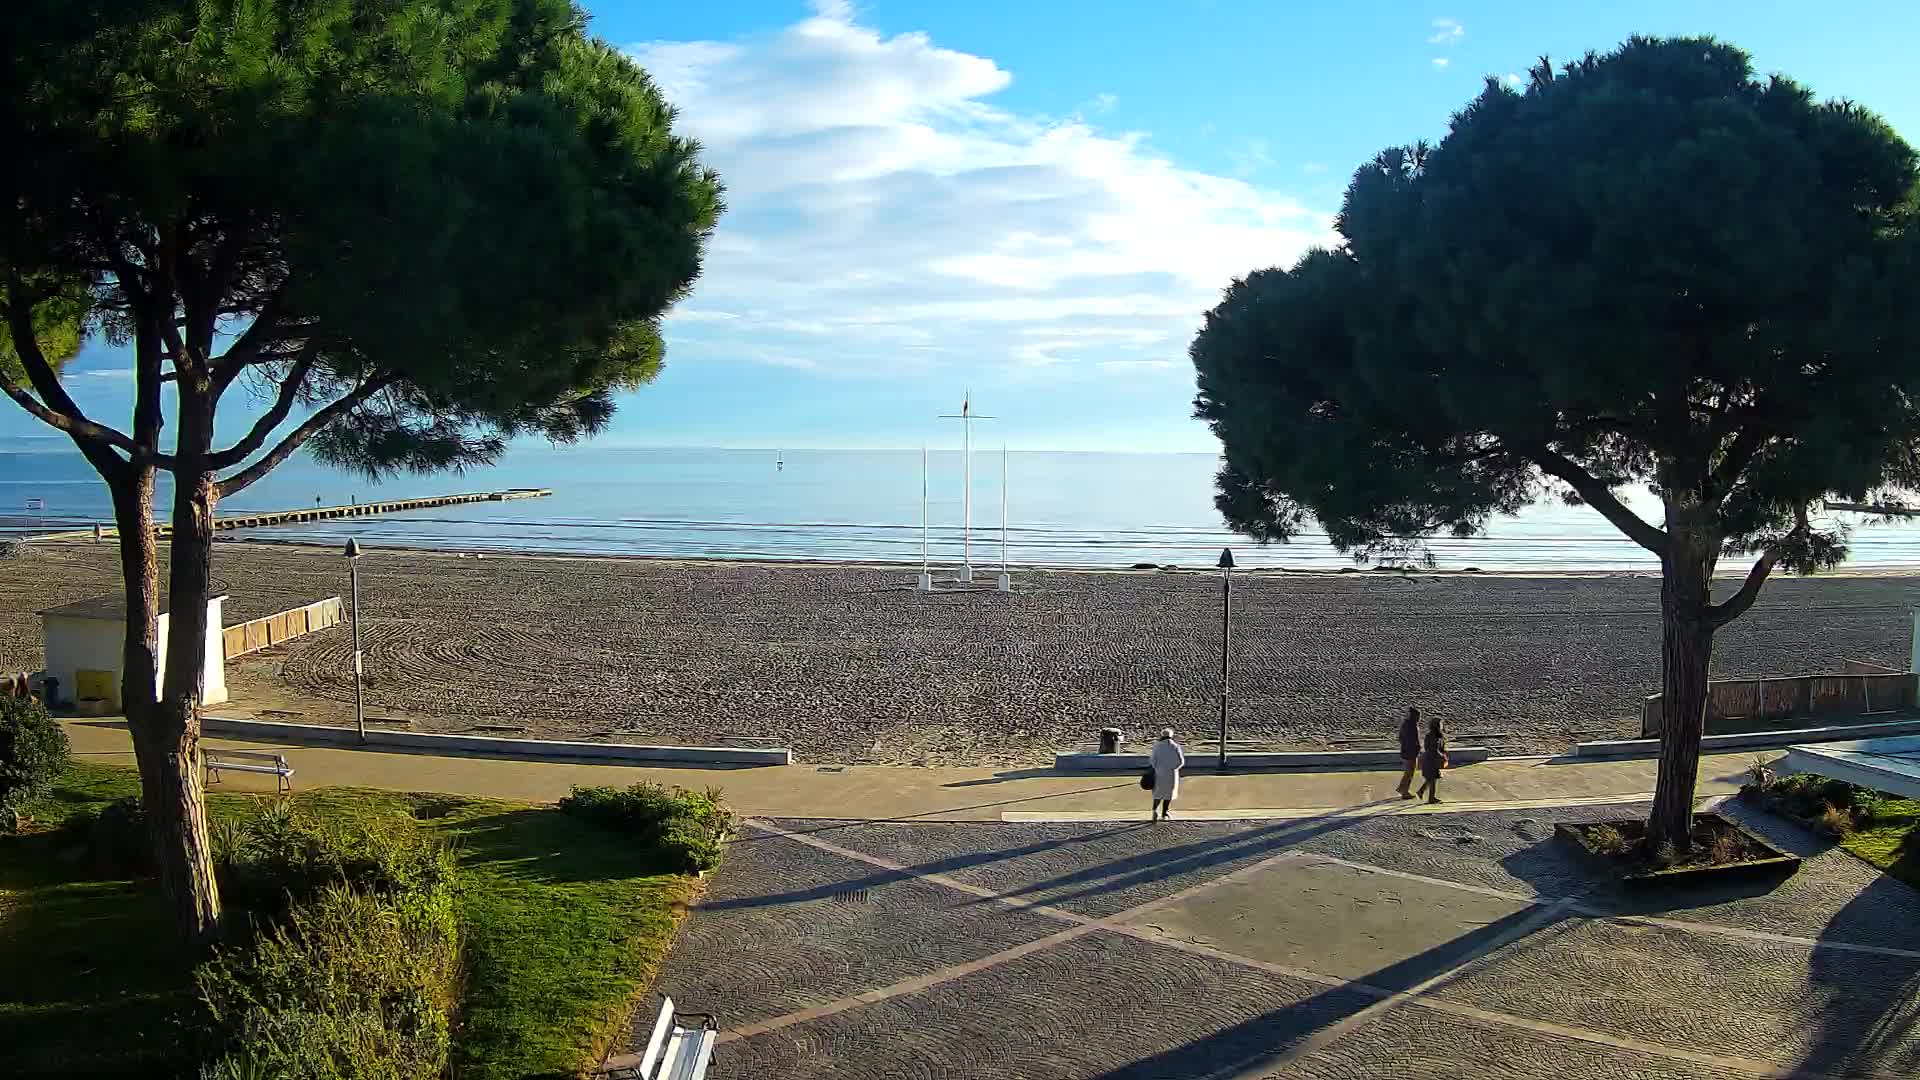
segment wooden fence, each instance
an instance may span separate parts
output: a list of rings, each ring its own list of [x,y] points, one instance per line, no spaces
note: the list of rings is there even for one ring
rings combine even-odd
[[[314,603],[224,628],[223,633],[224,658],[228,660],[273,646],[294,638],[339,624],[344,620],[344,607],[340,597],[335,596]]]
[[[1717,722],[1741,720],[1766,722],[1828,714],[1870,715],[1914,708],[1916,697],[1916,677],[1913,673],[1893,672],[1881,665],[1847,661],[1849,673],[1792,677],[1710,681],[1706,721],[1710,734]],[[1658,737],[1663,720],[1662,695],[1649,695],[1643,706],[1642,737]]]

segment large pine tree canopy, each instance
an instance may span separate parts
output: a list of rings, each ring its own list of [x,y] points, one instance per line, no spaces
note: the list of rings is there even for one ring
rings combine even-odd
[[[246,485],[307,438],[325,459],[371,472],[485,462],[520,432],[569,439],[600,429],[612,413],[612,392],[646,383],[662,365],[661,316],[698,276],[704,244],[721,210],[720,186],[645,73],[614,49],[585,35],[581,13],[559,0],[13,0],[0,70],[0,139],[10,163],[0,181],[0,297],[9,323],[0,366],[5,392],[34,413],[119,458],[142,454],[169,468],[168,444],[146,445],[158,420],[84,417],[58,385],[57,365],[91,334],[131,343],[143,410],[184,371],[218,403],[230,386],[252,382],[259,393],[225,399],[259,417],[252,432],[213,454],[227,493]],[[305,418],[286,443],[272,440],[275,426]]]
[[[1440,143],[1391,149],[1357,170],[1336,223],[1342,244],[1234,283],[1190,347],[1200,384],[1196,408],[1225,444],[1218,503],[1231,525],[1259,539],[1286,539],[1315,518],[1338,546],[1364,556],[1403,557],[1436,532],[1467,535],[1550,492],[1594,505],[1635,542],[1664,555],[1675,527],[1721,551],[1758,551],[1790,568],[1809,571],[1844,557],[1844,536],[1819,531],[1805,517],[1823,496],[1861,497],[1920,485],[1920,262],[1915,259],[1916,154],[1880,119],[1848,102],[1823,102],[1785,77],[1756,78],[1747,54],[1711,39],[1637,40],[1554,70],[1544,59],[1523,91],[1494,80],[1454,118]],[[1669,520],[1642,521],[1613,495],[1624,484],[1647,484],[1667,502]]]

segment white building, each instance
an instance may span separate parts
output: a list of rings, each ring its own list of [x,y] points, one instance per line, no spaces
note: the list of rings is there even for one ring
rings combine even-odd
[[[116,596],[90,600],[41,611],[46,676],[59,680],[58,691],[63,704],[94,696],[105,697],[112,712],[120,712],[124,641],[127,617],[124,597]],[[220,704],[229,698],[224,676],[223,609],[225,594],[208,599],[203,704]],[[164,675],[170,619],[166,609],[166,596],[162,592],[158,619],[159,665],[154,692],[157,700],[160,680]]]

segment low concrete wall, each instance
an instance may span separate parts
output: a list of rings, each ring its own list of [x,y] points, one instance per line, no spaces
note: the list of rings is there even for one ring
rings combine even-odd
[[[482,753],[507,757],[585,759],[615,763],[668,762],[686,764],[753,765],[787,765],[793,762],[790,748],[689,747],[514,739],[493,737],[405,732],[368,728],[365,746],[407,749],[420,752],[452,755]],[[206,735],[262,739],[270,741],[327,745],[360,746],[356,730],[349,728],[206,716],[201,724]]]
[[[1366,751],[1229,752],[1228,769],[1381,768],[1401,768],[1402,760],[1396,750],[1370,750]],[[1065,752],[1056,754],[1054,768],[1061,771],[1143,771],[1149,764],[1148,752],[1129,753]],[[1448,748],[1449,761],[1456,766],[1486,761],[1492,755],[1488,748],[1463,746]],[[1186,771],[1217,769],[1216,754],[1188,751]]]
[[[1920,720],[1899,721],[1705,736],[1702,740],[1702,753],[1712,753],[1749,748],[1772,748],[1804,743],[1839,741],[1920,733]],[[1658,755],[1660,742],[1657,738],[1584,742],[1575,744],[1574,755],[1582,758],[1649,757]]]

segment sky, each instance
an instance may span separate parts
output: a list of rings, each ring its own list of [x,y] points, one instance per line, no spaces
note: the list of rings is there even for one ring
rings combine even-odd
[[[953,2],[752,0],[673,5],[606,0],[589,3],[592,33],[620,47],[651,72],[729,189],[698,286],[667,319],[668,365],[656,383],[624,398],[606,441],[626,445],[777,447],[901,447],[958,442],[949,414],[970,391],[976,411],[997,417],[976,429],[978,445],[1038,449],[1214,451],[1213,436],[1190,416],[1195,383],[1185,349],[1203,314],[1233,279],[1327,242],[1347,177],[1382,147],[1442,136],[1448,119],[1489,77],[1517,79],[1542,53],[1561,61],[1641,34],[1713,34],[1750,50],[1760,72],[1786,72],[1824,96],[1856,99],[1920,140],[1920,90],[1908,68],[1920,3],[1612,1],[1606,4],[1474,3],[1299,3],[1276,0],[972,0]],[[124,416],[124,360],[101,345],[81,356],[70,377],[83,404]],[[30,433],[33,421],[8,409],[0,434]]]

